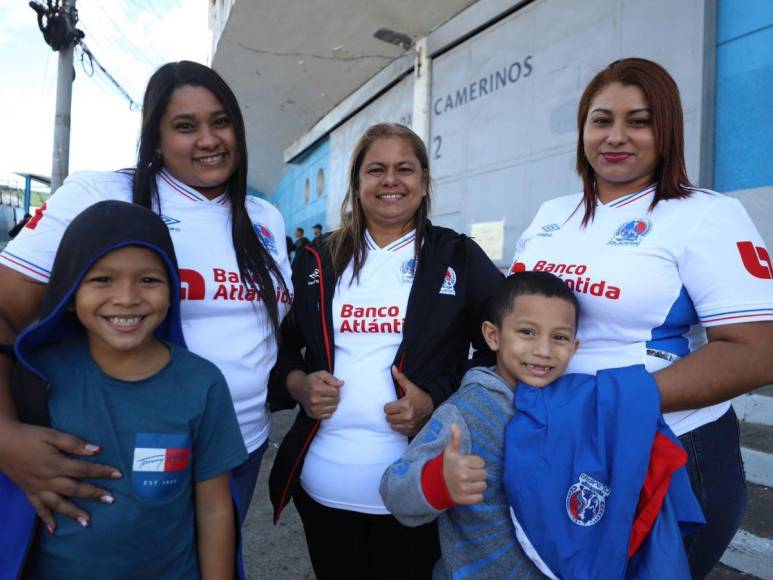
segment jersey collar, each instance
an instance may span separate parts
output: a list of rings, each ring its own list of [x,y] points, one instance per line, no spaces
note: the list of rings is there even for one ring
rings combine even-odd
[[[615,200],[607,204],[600,204],[600,207],[615,209],[621,208],[649,197],[654,194],[657,185],[653,183],[639,191]]]
[[[174,177],[163,167],[157,174],[157,183],[159,190],[163,189],[171,193],[176,197],[180,199],[184,199],[195,203],[200,202],[212,203],[220,205],[226,205],[229,197],[228,191],[211,200],[189,186],[183,183]]]
[[[396,252],[413,243],[416,237],[416,231],[415,229],[409,232],[397,240],[389,244],[383,248],[380,248],[371,236],[367,229],[365,231],[365,241],[369,250],[388,252]]]

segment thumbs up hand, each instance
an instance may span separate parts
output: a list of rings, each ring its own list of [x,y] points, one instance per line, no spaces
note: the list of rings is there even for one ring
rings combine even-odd
[[[393,365],[390,372],[404,395],[396,401],[388,403],[384,406],[385,415],[392,429],[409,437],[414,436],[426,422],[434,410],[434,406],[431,398],[427,393],[417,386],[403,373]]]
[[[458,505],[471,505],[483,502],[483,493],[487,487],[485,480],[486,476],[485,463],[481,457],[476,455],[465,455],[460,452],[461,435],[460,428],[455,424],[451,425],[451,438],[445,449],[443,460],[443,476],[451,499]]]

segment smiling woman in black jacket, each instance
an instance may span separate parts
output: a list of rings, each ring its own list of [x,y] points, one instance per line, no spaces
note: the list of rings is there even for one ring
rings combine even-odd
[[[271,404],[276,409],[302,405],[297,418],[281,445],[269,480],[276,518],[292,496],[301,515],[314,570],[319,578],[429,577],[438,553],[435,527],[403,528],[385,509],[377,490],[383,470],[397,459],[434,409],[456,390],[468,363],[470,344],[475,350],[476,365],[494,361],[479,331],[490,298],[503,276],[472,239],[429,223],[430,179],[427,151],[420,137],[402,125],[382,124],[369,127],[354,149],[349,174],[349,186],[342,210],[342,228],[300,251],[293,268],[296,301],[282,331],[279,361],[272,375]]]

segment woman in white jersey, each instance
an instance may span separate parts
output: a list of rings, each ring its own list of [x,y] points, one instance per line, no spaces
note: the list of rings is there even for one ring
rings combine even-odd
[[[300,513],[314,570],[319,578],[428,578],[439,553],[436,527],[405,528],[386,510],[377,489],[384,469],[400,457],[409,442],[437,406],[457,389],[468,361],[470,343],[477,349],[477,364],[491,364],[491,353],[484,345],[480,329],[490,297],[502,279],[502,275],[472,239],[428,222],[430,199],[429,161],[424,143],[412,130],[394,123],[370,126],[355,147],[350,166],[348,191],[342,207],[342,228],[298,252],[292,269],[297,294],[291,313],[283,326],[279,360],[271,381],[272,409],[301,405],[297,420],[283,441],[271,470],[270,485],[276,518],[292,496]]]
[[[664,69],[652,61],[630,58],[613,62],[592,80],[581,97],[578,114],[577,170],[583,181],[583,192],[545,202],[517,244],[513,270],[544,270],[560,275],[574,289],[583,306],[579,327],[580,349],[567,371],[593,373],[604,368],[644,363],[659,385],[666,420],[688,451],[688,473],[709,525],[685,541],[694,578],[703,578],[719,560],[738,527],[745,508],[746,490],[739,446],[738,423],[728,400],[773,380],[773,276],[761,236],[738,201],[717,193],[692,187],[687,179],[683,151],[683,116],[677,85]]]
[[[244,122],[234,94],[218,74],[204,65],[184,61],[164,65],[150,78],[144,97],[137,166],[131,171],[77,173],[69,177],[0,256],[0,344],[12,345],[16,334],[34,319],[62,233],[71,219],[88,206],[105,199],[129,200],[158,211],[168,225],[180,266],[183,328],[188,349],[214,362],[226,377],[250,458],[234,472],[237,502],[242,520],[249,505],[267,438],[270,418],[265,405],[267,380],[277,353],[275,333],[292,300],[282,216],[269,204],[246,193],[247,163]],[[99,441],[84,441],[74,436],[19,422],[6,384],[0,386],[0,469],[25,491],[42,519],[51,523],[53,511],[88,522],[87,502],[72,502],[73,498],[110,501],[109,487],[84,483],[81,479],[131,477],[131,473],[119,474],[114,467],[99,465]],[[0,364],[6,376],[12,364],[5,348]]]

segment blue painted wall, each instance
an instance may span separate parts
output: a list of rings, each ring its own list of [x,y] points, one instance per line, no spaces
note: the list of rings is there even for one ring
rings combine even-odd
[[[717,30],[717,65],[715,163],[714,190],[728,191],[773,185],[773,0],[719,0]]]
[[[278,208],[282,214],[285,221],[287,234],[294,240],[293,233],[296,227],[302,227],[305,231],[305,236],[311,240],[313,234],[311,229],[314,224],[319,223],[323,224],[323,231],[327,231],[326,217],[327,209],[329,166],[329,139],[326,138],[305,153],[303,157],[288,165],[285,174],[277,187],[271,200]],[[317,188],[319,169],[324,172],[324,185],[321,195]],[[309,184],[309,200],[305,201],[305,190],[307,179]]]

